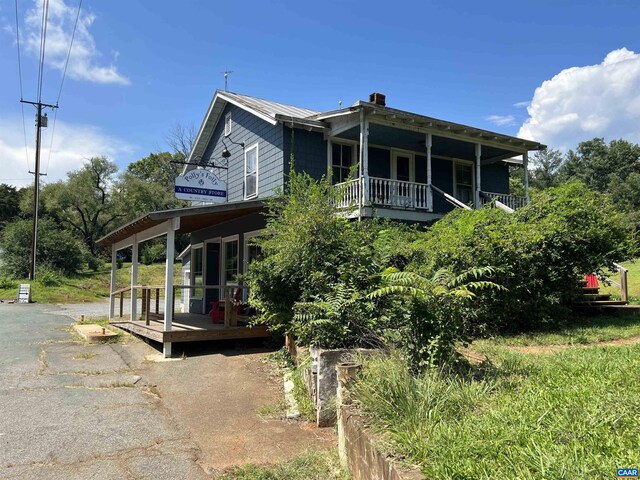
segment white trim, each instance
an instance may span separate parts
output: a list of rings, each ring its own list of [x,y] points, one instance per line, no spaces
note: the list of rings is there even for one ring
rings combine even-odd
[[[244,154],[244,175],[243,179],[244,185],[244,199],[246,200],[258,197],[259,187],[258,189],[259,175],[259,144],[258,142],[253,145],[245,149]],[[255,174],[256,178],[255,187],[255,192],[250,195],[247,195],[247,154],[255,148],[256,161],[255,159]]]
[[[409,177],[410,177],[408,181],[415,182],[415,156],[412,152],[396,149],[391,150],[390,167],[390,176],[392,180],[398,180],[397,175],[397,157],[400,156],[409,158]]]
[[[452,167],[453,187],[452,189],[454,198],[455,198],[461,201],[458,197],[457,187],[457,183],[456,164],[465,164],[471,167],[472,191],[472,201],[475,197],[476,187],[475,176],[475,166],[474,162],[462,159],[452,160]]]
[[[231,134],[232,130],[232,124],[233,126],[232,119],[232,112],[230,111],[225,114],[224,132],[224,136],[227,137]]]
[[[191,280],[190,284],[193,286],[196,286],[195,281],[195,268],[196,264],[194,260],[195,253],[197,249],[202,249],[201,260],[201,265],[202,285],[205,285],[204,281],[205,265],[205,256],[206,250],[204,247],[204,242],[192,245],[191,248],[191,253],[190,270]],[[193,300],[203,300],[205,296],[202,288],[201,290],[202,294],[198,297],[195,293],[196,291],[194,288],[191,298]]]
[[[240,235],[237,234],[221,238],[220,261],[219,269],[220,269],[219,285],[224,286],[226,285],[225,279],[226,259],[226,254],[227,244],[234,241],[238,242],[238,255],[239,258],[240,253]],[[238,257],[238,265],[237,266],[238,274],[241,274],[240,269],[241,265]]]
[[[249,240],[252,238],[257,236],[261,234],[263,230],[255,230],[249,232],[243,233],[243,273],[247,274],[248,268],[248,254]]]
[[[224,95],[224,92],[219,92],[219,97],[232,104],[244,110],[249,112],[275,126],[279,122],[272,117],[268,115],[264,114],[233,99]]]

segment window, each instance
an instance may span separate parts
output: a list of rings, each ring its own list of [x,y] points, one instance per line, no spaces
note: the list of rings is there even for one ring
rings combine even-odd
[[[466,204],[473,203],[474,199],[473,176],[473,165],[467,163],[455,162],[454,167],[455,197],[462,202]]]
[[[342,144],[338,143],[332,143],[332,177],[333,183],[339,183],[347,181],[349,177],[350,170],[354,164],[353,145]]]
[[[192,246],[191,270],[192,274],[192,284],[195,286],[203,286],[203,245]],[[193,290],[193,298],[202,298],[203,289],[199,288]]]
[[[245,179],[244,183],[245,189],[245,199],[257,196],[258,190],[258,144],[255,145],[245,150]]]
[[[232,114],[233,113],[229,112],[225,115],[224,134],[225,136],[229,136],[231,134],[232,124]]]
[[[252,232],[248,232],[244,234],[244,273],[248,272],[248,267],[250,263],[257,259],[261,259],[261,250],[259,246],[253,244],[253,238],[259,235],[261,231],[254,231]]]
[[[236,284],[236,278],[239,272],[239,254],[238,256],[239,245],[238,236],[235,236],[228,239],[223,239],[223,248],[224,252],[222,270],[222,285]]]

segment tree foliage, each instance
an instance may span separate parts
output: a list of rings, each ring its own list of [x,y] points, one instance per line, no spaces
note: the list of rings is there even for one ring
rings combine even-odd
[[[0,228],[2,228],[6,222],[12,220],[18,216],[20,212],[20,194],[15,187],[5,184],[0,184]]]
[[[36,254],[38,271],[45,269],[49,269],[69,274],[75,273],[82,267],[85,254],[83,246],[70,232],[60,228],[53,219],[46,219],[39,220],[37,250]],[[7,224],[0,241],[0,248],[2,252],[2,262],[1,267],[3,275],[15,278],[26,278],[29,271],[29,262],[31,250],[32,228],[32,221],[28,219],[16,220]]]
[[[118,206],[112,190],[117,170],[117,165],[105,157],[93,157],[80,169],[70,172],[66,182],[60,182],[51,186],[47,191],[49,197],[47,201],[48,207],[63,224],[67,225],[78,234],[91,253],[96,255],[96,241],[113,227],[123,215]]]

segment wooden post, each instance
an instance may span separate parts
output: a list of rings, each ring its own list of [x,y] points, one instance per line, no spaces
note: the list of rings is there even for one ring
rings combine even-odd
[[[619,268],[621,283],[620,281],[621,289],[621,300],[625,302],[628,302],[628,278],[627,280],[628,271],[626,268],[622,267]]]
[[[120,292],[120,296],[119,315],[121,319],[123,316],[123,312],[124,296],[124,292]]]
[[[477,209],[481,208],[481,199],[480,195],[481,187],[481,157],[482,147],[479,143],[475,145],[476,167],[476,181],[475,204],[475,208]]]
[[[165,274],[165,289],[164,322],[164,331],[169,333],[172,329],[173,311],[173,281],[174,267],[175,245],[175,237],[174,222],[170,220],[167,223],[167,238]],[[163,356],[167,358],[171,357],[171,342],[163,342]]]
[[[526,203],[528,204],[530,200],[529,195],[529,182],[528,159],[528,152],[524,152],[523,155],[524,180],[524,187]]]
[[[111,321],[115,315],[115,294],[113,293],[116,289],[117,265],[117,251],[116,246],[114,243],[112,246],[111,266],[110,289],[110,294],[109,317],[109,321]]]
[[[157,288],[155,290],[155,301],[156,299],[155,306],[155,313],[158,314],[159,314],[159,302],[160,290],[161,289]]]
[[[130,320],[133,321],[137,320],[137,291],[135,287],[137,284],[138,262],[138,248],[137,235],[133,234],[132,254],[131,277],[131,291]]]
[[[427,197],[427,208],[429,212],[433,212],[433,193],[431,188],[432,178],[432,134],[427,132],[426,137],[427,161],[427,182],[428,186]]]

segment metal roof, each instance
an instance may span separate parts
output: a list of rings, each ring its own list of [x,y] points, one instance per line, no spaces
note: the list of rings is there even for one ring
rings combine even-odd
[[[218,93],[222,99],[233,100],[252,109],[256,110],[275,119],[277,115],[287,116],[285,117],[304,118],[318,114],[319,112],[304,108],[284,104],[251,96],[242,95],[226,91]]]

